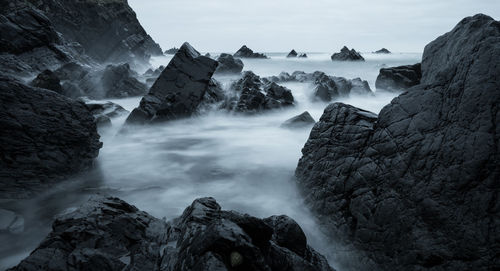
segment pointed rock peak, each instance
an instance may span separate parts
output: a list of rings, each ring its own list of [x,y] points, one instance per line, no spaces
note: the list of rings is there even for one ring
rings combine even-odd
[[[177,53],[178,54],[180,53],[185,54],[193,58],[196,58],[202,55],[187,42],[184,42],[182,46],[179,49]]]
[[[349,48],[345,46],[341,49],[341,52],[348,51],[349,51]]]

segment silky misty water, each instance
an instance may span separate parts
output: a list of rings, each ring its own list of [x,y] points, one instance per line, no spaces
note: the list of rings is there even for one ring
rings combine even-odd
[[[209,111],[189,119],[135,128],[124,134],[118,132],[127,116],[112,119],[113,127],[100,131],[103,147],[96,162],[96,169],[77,177],[33,200],[10,203],[12,208],[23,215],[25,224],[24,232],[16,235],[0,235],[0,269],[15,265],[32,251],[50,230],[50,225],[57,214],[78,206],[92,194],[98,193],[116,196],[159,218],[171,219],[177,217],[197,197],[214,197],[224,209],[237,211],[259,217],[285,214],[296,220],[307,235],[309,244],[328,258],[333,268],[344,269],[334,257],[342,248],[332,243],[323,235],[306,207],[295,185],[294,172],[303,147],[310,133],[310,128],[289,130],[279,127],[282,122],[307,110],[317,122],[327,104],[320,102],[312,102],[313,87],[308,83],[283,83],[292,91],[297,105],[292,108],[268,112],[252,116],[245,116],[216,111]],[[250,70],[262,77],[277,75],[284,71],[290,73],[297,70],[307,72],[322,71],[329,75],[341,76],[350,79],[358,77],[368,81],[374,91],[379,68],[418,63],[422,54],[393,54],[387,55],[363,54],[367,62],[331,62],[329,54],[310,53],[307,59],[287,59],[285,53],[270,53],[271,59],[244,59],[245,70]],[[398,94],[379,91],[373,95],[351,96],[336,101],[349,104],[377,113]],[[140,97],[112,100],[130,111],[139,104]],[[214,76],[226,87],[239,76]],[[153,66],[166,65],[172,58],[167,56],[152,59]]]

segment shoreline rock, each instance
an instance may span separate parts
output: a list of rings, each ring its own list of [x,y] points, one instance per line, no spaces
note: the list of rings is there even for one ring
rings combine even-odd
[[[244,67],[244,64],[240,59],[236,58],[229,54],[223,53],[216,59],[219,63],[218,67],[217,68],[216,73],[221,74],[240,74]]]
[[[390,91],[399,91],[408,89],[419,84],[422,76],[421,67],[421,63],[416,63],[418,64],[394,67],[384,68],[380,69],[379,75],[376,80],[376,88],[378,89]]]

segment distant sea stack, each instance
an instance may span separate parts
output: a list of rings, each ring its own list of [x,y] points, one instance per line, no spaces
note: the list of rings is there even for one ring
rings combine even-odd
[[[332,61],[365,61],[361,54],[356,51],[353,49],[349,50],[346,46],[344,46],[339,53],[334,53],[331,57]]]
[[[428,44],[424,51],[421,66],[422,76],[419,84],[396,98],[377,115],[340,102],[329,105],[312,131],[304,147],[296,172],[297,181],[307,203],[336,242],[347,246],[346,261],[352,265],[352,270],[489,270],[498,268],[500,230],[499,186],[500,172],[500,107],[500,22],[485,15],[480,14],[464,19],[452,30]]]
[[[247,58],[257,58],[264,59],[268,58],[265,54],[259,53],[254,53],[253,50],[252,50],[245,45],[243,45],[234,55],[234,57]]]
[[[391,54],[391,53],[388,49],[384,48],[383,48],[379,50],[374,52],[374,53],[379,54]]]
[[[287,58],[294,58],[298,56],[298,54],[293,48],[292,50],[287,56]]]

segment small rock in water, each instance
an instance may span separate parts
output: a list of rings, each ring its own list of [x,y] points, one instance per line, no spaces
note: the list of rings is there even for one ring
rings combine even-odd
[[[287,120],[283,123],[282,122],[281,127],[288,128],[299,128],[308,127],[314,125],[315,121],[309,113],[309,112],[306,111],[301,114]]]
[[[332,61],[365,61],[363,57],[356,51],[353,49],[349,50],[346,46],[344,46],[339,53],[334,53],[331,57]]]

